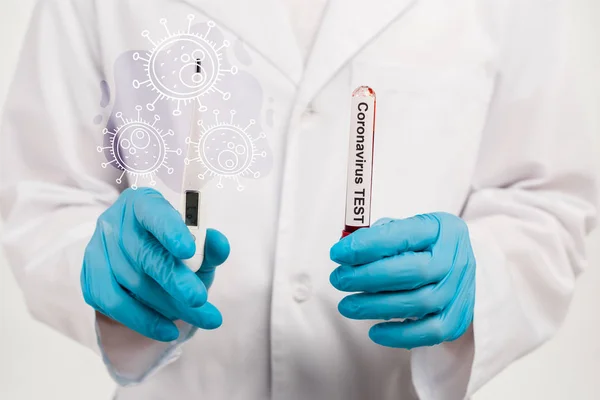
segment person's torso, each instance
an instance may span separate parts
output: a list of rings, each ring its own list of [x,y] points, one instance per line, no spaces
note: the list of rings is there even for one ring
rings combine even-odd
[[[225,321],[220,329],[210,332],[200,331],[183,348],[182,357],[139,386],[119,389],[118,400],[199,399],[281,400],[308,399],[413,399],[409,351],[380,347],[369,340],[368,330],[376,321],[354,321],[343,318],[336,309],[344,295],[329,285],[329,275],[335,266],[329,259],[329,248],[340,238],[344,217],[351,92],[359,85],[370,85],[377,93],[377,109],[372,222],[381,217],[404,218],[421,212],[444,211],[459,214],[467,198],[494,83],[490,48],[471,0],[442,1],[430,0],[370,3],[334,0],[328,5],[306,63],[283,8],[277,1],[220,1],[112,0],[97,2],[103,68],[112,99],[106,108],[98,110],[98,144],[107,147],[105,154],[111,167],[124,169],[123,180],[141,187],[156,181],[156,188],[177,205],[193,107],[203,107],[196,156],[191,162],[199,171],[208,226],[221,230],[230,240],[232,250],[229,260],[219,268],[208,299],[221,309]],[[120,140],[121,152],[111,152],[110,140]]]

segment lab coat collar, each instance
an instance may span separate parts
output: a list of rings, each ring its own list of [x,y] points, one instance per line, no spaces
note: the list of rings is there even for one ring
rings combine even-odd
[[[225,1],[203,0],[184,0],[188,3],[239,37],[248,45],[267,59],[294,84],[300,85],[299,103],[308,103],[327,82],[359,51],[390,24],[402,16],[417,0],[329,0],[324,12],[321,24],[306,66],[296,40],[288,15],[281,0],[231,0]]]
[[[281,0],[229,0],[225,1],[205,0],[184,0],[195,9],[204,14],[220,26],[236,35],[244,43],[265,58],[269,62],[295,85],[299,84],[303,73],[304,63],[287,13]]]
[[[300,101],[308,102],[312,100],[320,89],[355,55],[389,25],[403,16],[418,0],[369,0],[330,0],[317,38],[306,67],[299,97]]]

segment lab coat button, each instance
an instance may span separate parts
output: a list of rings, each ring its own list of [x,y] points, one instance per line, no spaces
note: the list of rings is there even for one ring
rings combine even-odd
[[[311,297],[312,288],[309,277],[305,275],[300,275],[302,276],[297,277],[296,281],[293,286],[294,286],[293,291],[293,298],[296,302],[301,303],[306,301]]]

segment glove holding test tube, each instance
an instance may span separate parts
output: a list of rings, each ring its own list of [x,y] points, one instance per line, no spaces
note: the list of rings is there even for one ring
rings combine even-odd
[[[475,299],[475,276],[476,264],[466,223],[458,217],[444,213],[427,214],[401,220],[383,219],[370,228],[371,188],[375,115],[375,94],[371,88],[360,87],[353,93],[345,227],[342,239],[331,248],[330,258],[340,266],[331,273],[330,281],[337,290],[348,292],[360,292],[345,297],[338,306],[340,313],[349,319],[389,321],[396,318],[401,321],[379,323],[372,327],[369,336],[374,342],[385,346],[409,349],[424,346],[430,346],[457,339],[465,333],[473,319]]]
[[[368,334],[374,342],[386,346],[411,349],[415,347],[430,346],[457,339],[464,334],[472,322],[475,302],[475,277],[476,263],[471,247],[467,226],[459,217],[443,213],[433,213],[400,220],[382,220],[370,228],[362,229],[343,239],[331,248],[331,259],[341,265],[331,273],[330,281],[340,291],[361,293],[349,295],[341,301],[338,307],[341,314],[348,318],[370,320],[411,319],[401,322],[386,322],[375,325]]]

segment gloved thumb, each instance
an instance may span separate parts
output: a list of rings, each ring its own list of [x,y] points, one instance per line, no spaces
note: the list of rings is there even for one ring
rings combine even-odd
[[[211,286],[214,279],[215,269],[218,266],[224,263],[230,254],[230,247],[228,239],[219,231],[212,229],[207,229],[205,242],[204,259],[201,267],[196,274],[203,282],[207,289]]]

